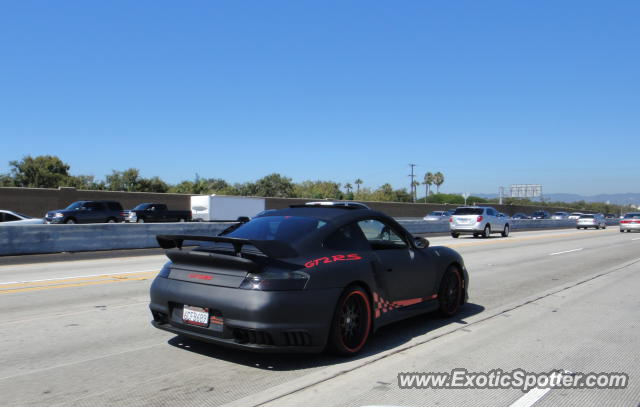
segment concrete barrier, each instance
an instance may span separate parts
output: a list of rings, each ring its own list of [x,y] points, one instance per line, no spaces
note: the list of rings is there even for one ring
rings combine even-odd
[[[554,229],[571,228],[576,228],[576,220],[570,220],[534,219],[509,219],[509,223],[512,230]],[[447,233],[449,233],[449,224],[448,220],[436,221],[425,221],[421,219],[412,220],[402,219],[397,221],[412,234]],[[617,226],[620,222],[616,219],[607,219],[606,221],[608,226]]]
[[[0,226],[0,256],[13,255],[70,252],[149,248],[157,247],[156,234],[183,234],[215,236],[232,223],[218,223],[196,222],[193,223],[117,224],[62,225],[8,225]],[[510,220],[511,230],[575,228],[575,220]],[[402,219],[398,222],[413,234],[449,233],[449,221],[433,222]],[[613,226],[619,224],[617,219],[606,220],[608,225]]]
[[[215,236],[230,225],[230,223],[195,223],[115,224],[59,225],[5,225],[0,227],[0,255],[14,255],[109,250],[149,248],[158,247],[155,235],[162,234],[183,234]]]

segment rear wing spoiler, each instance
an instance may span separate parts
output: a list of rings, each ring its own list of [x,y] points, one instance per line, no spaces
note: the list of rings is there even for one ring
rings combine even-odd
[[[298,257],[298,252],[285,242],[272,240],[255,240],[218,236],[179,235],[157,235],[156,238],[161,248],[168,249],[176,248],[181,249],[185,241],[198,241],[205,242],[228,243],[234,247],[235,256],[240,257],[242,246],[249,245],[253,246],[269,257],[276,258],[283,258]]]

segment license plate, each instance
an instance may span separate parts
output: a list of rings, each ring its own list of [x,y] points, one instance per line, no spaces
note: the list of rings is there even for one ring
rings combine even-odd
[[[184,305],[183,310],[183,322],[188,324],[200,326],[204,327],[208,327],[209,321],[209,313],[208,309],[186,305]]]

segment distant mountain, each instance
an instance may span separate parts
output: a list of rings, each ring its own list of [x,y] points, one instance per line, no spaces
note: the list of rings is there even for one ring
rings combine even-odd
[[[552,193],[543,195],[545,200],[565,202],[574,202],[578,201],[593,202],[600,202],[621,205],[640,205],[640,193],[629,193],[607,194],[602,194],[587,196],[577,194],[561,193]],[[473,193],[474,196],[491,199],[498,198],[498,194]]]

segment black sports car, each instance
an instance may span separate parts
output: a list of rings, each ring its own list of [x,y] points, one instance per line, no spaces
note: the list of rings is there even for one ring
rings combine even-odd
[[[454,250],[444,247],[430,247],[426,238],[415,238],[393,219],[380,212],[347,206],[303,206],[265,212],[249,221],[235,225],[218,236],[189,236],[161,235],[156,238],[170,260],[155,279],[150,289],[153,326],[178,334],[233,347],[263,351],[319,352],[327,347],[341,354],[350,355],[361,350],[371,333],[384,325],[422,313],[438,310],[444,316],[454,315],[467,300],[468,276],[462,257]],[[188,251],[181,246],[202,244]]]

